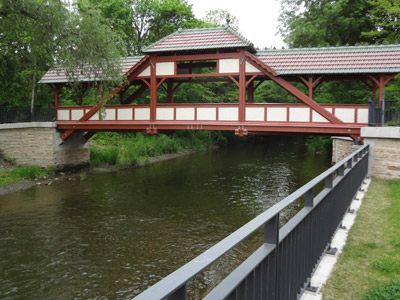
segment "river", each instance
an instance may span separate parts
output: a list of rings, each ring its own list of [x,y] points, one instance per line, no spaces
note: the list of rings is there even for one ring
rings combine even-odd
[[[295,190],[330,166],[330,157],[326,155],[316,155],[305,148],[303,138],[277,137],[251,139],[243,143],[229,145],[217,150],[201,152],[135,169],[76,176],[74,180],[58,179],[50,186],[39,186],[0,197],[0,299],[130,299],[205,250]],[[196,297],[205,293],[210,282],[221,279],[220,270],[228,270],[238,263],[259,241],[249,246],[244,244],[194,282],[190,288],[200,292],[190,292]]]

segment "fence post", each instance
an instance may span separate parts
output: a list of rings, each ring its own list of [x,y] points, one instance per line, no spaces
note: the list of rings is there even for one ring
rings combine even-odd
[[[168,300],[186,300],[187,298],[187,294],[186,283],[185,285],[181,287],[172,294],[173,295],[168,296]]]
[[[376,105],[374,100],[372,96],[373,95],[369,95],[368,100],[368,125],[371,126],[375,126],[376,124]]]
[[[264,227],[264,243],[275,244],[275,250],[271,254],[269,258],[268,265],[268,273],[266,276],[269,282],[263,282],[265,289],[263,289],[262,298],[270,300],[277,299],[278,292],[279,286],[278,287],[279,281],[278,263],[279,251],[279,212],[267,222]]]
[[[381,107],[381,125],[383,126],[385,123],[385,93],[386,95],[385,90],[383,90],[382,104]]]

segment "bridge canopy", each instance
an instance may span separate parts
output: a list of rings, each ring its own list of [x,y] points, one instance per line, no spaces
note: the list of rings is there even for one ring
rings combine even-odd
[[[119,94],[121,105],[129,105],[130,112],[121,119],[118,118],[118,111],[123,108],[113,108],[116,114],[108,119],[125,128],[145,129],[151,133],[155,133],[164,125],[168,123],[170,129],[182,129],[186,124],[187,128],[216,129],[235,128],[239,135],[247,134],[248,121],[255,125],[255,121],[266,122],[272,125],[290,126],[283,130],[299,132],[312,123],[315,133],[347,134],[357,139],[360,124],[365,124],[365,109],[352,107],[353,111],[344,113],[345,117],[339,112],[345,108],[323,107],[313,100],[313,92],[323,81],[352,80],[362,81],[374,92],[379,91],[400,72],[400,45],[378,45],[285,49],[256,50],[252,43],[229,27],[180,29],[143,49],[143,55],[121,59],[121,73],[128,80],[108,95],[106,101]],[[185,107],[170,107],[161,107],[157,100],[159,87],[165,89],[169,106],[174,103],[174,92],[183,83],[200,83],[214,81],[230,81],[238,87],[238,96],[236,104],[231,107],[208,107],[209,114],[202,119],[201,115],[206,111],[205,107]],[[305,107],[286,107],[281,109],[254,106],[254,92],[264,80],[271,80],[301,101]],[[60,113],[58,119],[61,127],[71,134],[74,130],[68,128],[95,129],[93,121],[104,121],[98,113],[101,103],[90,109],[85,108],[80,112],[72,111]],[[48,71],[39,82],[49,84],[54,88],[57,109],[59,92],[69,82],[64,70],[55,68]],[[131,103],[146,90],[150,90],[150,102],[148,107],[132,107]],[[77,80],[83,83],[96,82],[96,78],[88,74],[78,74]],[[294,86],[289,82],[300,82],[308,88],[308,96]],[[252,127],[251,132],[266,131],[271,132],[279,129],[267,129],[266,123],[256,128]],[[137,86],[136,91],[130,95],[124,95],[130,86]],[[124,127],[121,121],[134,122]],[[139,118],[129,117],[136,113]],[[83,91],[79,97],[82,106],[82,97]],[[82,124],[93,124],[90,128]],[[293,129],[300,124],[301,129]],[[146,123],[139,126],[139,121]]]

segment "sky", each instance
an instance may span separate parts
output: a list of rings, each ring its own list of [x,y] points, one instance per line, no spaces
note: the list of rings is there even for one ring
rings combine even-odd
[[[280,6],[280,0],[247,0],[243,1],[235,0],[187,0],[188,3],[191,4],[196,18],[202,19],[209,10],[223,9],[227,11],[238,18],[239,22],[239,33],[249,40],[257,47],[262,48],[266,47],[270,48],[274,47],[281,48],[285,45],[280,35],[276,35],[278,31],[278,21]]]

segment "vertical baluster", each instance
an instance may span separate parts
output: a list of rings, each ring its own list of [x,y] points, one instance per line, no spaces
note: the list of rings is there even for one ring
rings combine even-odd
[[[277,299],[277,291],[279,288],[279,280],[278,282],[279,275],[278,271],[279,243],[279,213],[272,218],[265,224],[264,233],[264,243],[275,244],[275,249],[270,255],[268,263],[268,284],[267,295],[263,295],[263,299],[274,300],[272,299]]]
[[[187,290],[186,285],[184,285],[177,290],[171,295],[168,298],[168,300],[186,300],[187,298]]]

